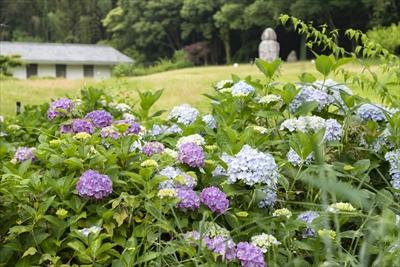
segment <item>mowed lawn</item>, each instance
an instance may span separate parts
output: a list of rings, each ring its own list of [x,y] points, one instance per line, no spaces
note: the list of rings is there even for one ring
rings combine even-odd
[[[14,80],[0,81],[0,114],[6,116],[15,115],[15,104],[18,100],[24,105],[40,104],[50,100],[65,96],[75,96],[79,94],[80,89],[86,86],[94,86],[103,89],[114,96],[116,102],[122,101],[134,104],[137,100],[137,95],[136,90],[148,90],[165,89],[162,97],[155,107],[157,109],[168,109],[175,105],[183,103],[188,103],[203,110],[206,109],[209,102],[203,95],[205,93],[211,93],[213,90],[212,84],[223,79],[229,79],[232,74],[236,74],[243,78],[249,75],[262,79],[263,77],[255,65],[245,64],[237,67],[229,66],[220,66],[196,67],[159,73],[145,76],[126,78],[116,78],[100,81],[90,79],[82,80],[66,80],[62,79]],[[281,68],[279,82],[298,82],[298,75],[304,72],[310,72],[321,78],[315,70],[314,65],[310,62],[298,62],[294,63],[284,63]],[[375,92],[371,91],[362,91],[356,88],[351,88],[353,92],[364,96],[374,101],[379,101],[379,98]],[[346,67],[351,71],[357,72],[361,70],[352,64]]]

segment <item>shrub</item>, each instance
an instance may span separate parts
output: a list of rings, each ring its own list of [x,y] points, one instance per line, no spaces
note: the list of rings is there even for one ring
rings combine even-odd
[[[399,50],[400,46],[400,23],[396,24],[393,24],[387,27],[376,27],[371,30],[367,31],[367,36],[377,43],[381,44],[384,47],[389,50],[393,52],[400,52]]]
[[[160,117],[162,112],[149,113],[163,91],[139,93],[140,102],[137,107],[116,103],[105,93],[92,87],[81,91],[81,99],[65,100],[28,108],[19,116],[1,122],[0,156],[3,167],[0,172],[0,218],[2,225],[0,232],[0,263],[5,266],[69,265],[116,266],[277,266],[399,266],[400,188],[400,106],[394,95],[381,93],[386,105],[376,104],[351,93],[351,84],[361,82],[366,86],[377,86],[368,77],[358,80],[356,75],[346,79],[350,84],[333,82],[327,78],[333,73],[350,75],[341,68],[349,59],[318,55],[316,59],[316,70],[325,78],[318,82],[310,73],[301,75],[300,82],[281,84],[274,81],[279,72],[280,61],[268,62],[256,59],[256,64],[265,77],[261,80],[248,77],[242,78],[232,75],[232,79],[218,83],[214,94],[207,96],[213,101],[206,121],[197,109],[184,105],[173,108],[167,118]],[[400,60],[383,50],[378,51],[363,45],[367,55],[381,55],[389,63]],[[90,131],[75,131],[68,127],[78,120],[92,126]],[[311,37],[320,31],[306,25]],[[335,52],[337,47],[327,42]],[[399,83],[398,78],[389,83]]]

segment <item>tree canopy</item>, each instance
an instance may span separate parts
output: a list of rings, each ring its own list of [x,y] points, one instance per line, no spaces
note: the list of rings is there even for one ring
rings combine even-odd
[[[257,54],[257,47],[263,29],[267,27],[277,27],[278,16],[282,13],[290,14],[307,21],[312,21],[317,24],[327,24],[329,28],[342,30],[350,27],[366,31],[378,26],[387,26],[400,20],[400,4],[395,0],[229,0],[87,0],[83,1],[67,0],[2,0],[0,4],[0,40],[87,43],[107,43],[133,57],[139,62],[153,62],[158,59],[171,57],[175,51],[195,43],[207,43],[211,63],[252,60]],[[283,48],[281,53],[287,53],[292,49],[300,49],[300,39],[290,34],[292,29],[278,26],[278,38]]]

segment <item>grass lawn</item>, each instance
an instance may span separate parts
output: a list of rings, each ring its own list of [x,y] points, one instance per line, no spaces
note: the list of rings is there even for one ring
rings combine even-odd
[[[136,95],[135,90],[160,89],[165,89],[163,96],[155,108],[160,109],[166,109],[178,104],[187,103],[204,110],[209,103],[202,94],[213,92],[212,84],[223,79],[229,79],[232,73],[236,74],[243,78],[248,75],[258,78],[263,77],[255,65],[244,64],[238,67],[228,66],[220,66],[198,67],[184,69],[171,71],[144,76],[127,78],[114,78],[101,81],[97,81],[89,79],[83,80],[68,80],[60,79],[38,80],[14,80],[0,81],[0,114],[8,116],[15,114],[15,101],[21,101],[23,105],[39,104],[52,99],[68,95],[73,96],[77,95],[82,87],[86,85],[94,85],[105,90],[115,96],[116,101],[120,100],[126,102],[126,99],[132,99],[131,104],[135,103]],[[297,76],[303,72],[310,72],[318,76],[312,63],[310,62],[299,62],[295,63],[284,63],[281,69],[281,74],[278,81],[283,82],[295,82],[299,80]],[[379,101],[378,96],[374,92],[362,91],[356,88],[351,88],[353,92],[362,95],[375,101]],[[357,66],[350,65],[346,67],[352,71],[361,71]]]

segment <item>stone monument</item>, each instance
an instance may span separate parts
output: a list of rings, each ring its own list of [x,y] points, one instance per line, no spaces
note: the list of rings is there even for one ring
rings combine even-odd
[[[295,50],[292,50],[287,57],[286,61],[289,62],[294,62],[298,61],[297,55]]]
[[[277,40],[277,36],[275,32],[272,28],[266,28],[263,32],[261,38],[261,42],[259,45],[259,58],[260,58],[269,62],[271,62],[278,58],[279,58],[280,45],[279,44],[276,40]]]

